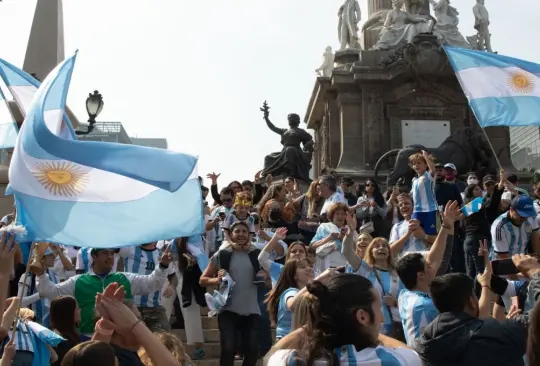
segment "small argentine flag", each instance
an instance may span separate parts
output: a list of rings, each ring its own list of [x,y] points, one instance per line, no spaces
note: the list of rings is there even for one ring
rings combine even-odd
[[[482,207],[483,198],[482,197],[478,197],[464,206],[461,210],[465,216],[469,216],[480,211]]]

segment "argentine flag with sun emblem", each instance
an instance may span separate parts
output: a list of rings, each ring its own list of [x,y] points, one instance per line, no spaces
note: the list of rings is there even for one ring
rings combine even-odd
[[[10,192],[14,194],[17,212],[16,222],[28,230],[24,241],[44,241],[74,246],[98,248],[109,248],[136,245],[164,239],[195,235],[203,232],[202,197],[196,169],[197,157],[165,150],[130,145],[73,140],[73,128],[64,122],[66,99],[76,54],[57,66],[40,86],[27,113],[16,142],[9,170]],[[63,133],[67,127],[70,133]]]
[[[506,56],[456,47],[444,46],[445,51],[471,107],[481,127],[498,126],[521,126],[540,125],[540,65],[530,62]]]

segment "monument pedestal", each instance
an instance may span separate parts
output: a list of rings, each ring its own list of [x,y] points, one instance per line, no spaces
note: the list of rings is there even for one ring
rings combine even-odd
[[[416,37],[413,43],[400,47],[394,51],[361,51],[358,55],[358,60],[349,67],[335,69],[331,78],[317,78],[305,117],[308,128],[313,129],[316,149],[313,157],[314,177],[333,170],[338,176],[347,175],[361,181],[373,176],[373,170],[378,159],[388,151],[401,148],[405,145],[418,144],[428,147],[436,147],[447,137],[465,126],[480,129],[449,63],[435,36],[424,34]],[[515,171],[510,159],[508,128],[500,127],[486,130],[502,165],[509,172]],[[336,62],[347,66],[356,51],[347,52],[336,54]],[[389,158],[387,164],[381,168],[381,172],[389,172],[394,162]],[[470,172],[458,172],[465,175]],[[385,178],[379,174],[379,180]]]

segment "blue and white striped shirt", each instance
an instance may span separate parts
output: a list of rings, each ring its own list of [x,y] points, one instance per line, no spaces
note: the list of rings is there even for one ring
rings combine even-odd
[[[423,175],[419,177],[415,177],[412,182],[412,193],[414,205],[414,212],[432,212],[438,210],[438,206],[436,198],[435,191],[436,182],[434,178],[429,171],[425,171]]]
[[[21,305],[21,307],[25,307],[31,309],[35,313],[36,321],[46,327],[49,327],[50,323],[50,312],[51,300],[39,296],[37,289],[37,286],[34,282],[33,291],[31,291],[32,287],[32,275],[29,274],[26,279],[26,283],[24,295]],[[58,276],[49,269],[47,269],[46,272],[50,281],[56,284],[60,283]],[[19,280],[19,295],[23,284],[24,273]]]
[[[386,295],[390,295],[397,300],[402,289],[404,289],[404,286],[396,272],[392,272],[380,269],[374,269],[364,261],[362,261],[361,265],[355,273],[352,268],[348,271],[364,277],[368,279],[379,293],[381,298]],[[384,325],[386,326],[386,330],[390,329],[393,321],[401,322],[401,318],[397,307],[391,307],[391,313],[386,305],[382,301],[381,309],[384,319]],[[381,329],[381,333],[391,335],[383,329]],[[377,280],[376,270],[380,281]]]
[[[423,329],[437,317],[439,313],[428,294],[420,291],[413,291],[405,289],[400,292],[398,300],[399,313],[401,317],[407,345],[412,346],[415,340],[421,336]]]
[[[391,348],[383,346],[379,346],[375,348],[366,348],[360,351],[356,351],[354,345],[348,345],[335,350],[340,365],[345,366],[349,366],[353,365],[358,366],[423,366],[420,358],[416,352],[412,350],[404,348]],[[295,355],[296,357],[296,351],[288,349],[283,349],[275,352],[270,358],[268,362],[268,366],[292,366],[296,364]],[[314,365],[327,365],[327,362],[315,360]]]
[[[20,320],[17,324],[17,331],[15,335],[14,343],[16,351],[23,351],[34,352],[33,343],[38,341],[37,337],[26,324]],[[9,330],[9,338],[11,339],[13,332]]]
[[[289,288],[281,294],[278,306],[277,315],[276,339],[280,339],[284,337],[290,333],[292,324],[292,313],[290,309],[286,305],[288,299],[297,295],[299,291],[297,288]]]
[[[538,230],[538,224],[534,218],[529,218],[520,226],[515,226],[510,219],[508,211],[499,216],[493,223],[491,227],[492,245],[492,251],[494,255],[493,259],[497,259],[498,255],[507,253],[511,256],[515,254],[520,254],[524,253],[533,231]]]
[[[414,235],[410,235],[408,239],[399,253],[398,256],[399,258],[409,252],[422,252],[427,250],[427,247],[424,241],[415,237]],[[398,223],[392,226],[391,233],[390,232],[389,242],[392,243],[396,241],[405,236],[408,230],[409,220],[403,220]]]
[[[162,251],[156,247],[156,248],[150,250],[144,249],[140,246],[128,247],[121,249],[120,254],[124,259],[124,271],[130,273],[141,275],[150,275],[159,264],[160,258],[162,254]],[[138,307],[156,307],[160,306],[161,299],[160,295],[161,291],[157,291],[148,295],[137,295],[133,296],[133,302]]]

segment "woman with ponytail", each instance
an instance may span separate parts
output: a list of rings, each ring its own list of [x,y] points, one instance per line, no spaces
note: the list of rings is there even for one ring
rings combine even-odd
[[[291,333],[291,337],[304,337],[303,346],[296,349],[282,349],[274,350],[267,363],[273,366],[284,365],[311,366],[315,364],[319,365],[323,363],[328,366],[345,365],[351,364],[369,366],[373,365],[390,366],[421,366],[422,364],[418,355],[400,342],[384,336],[379,335],[380,328],[383,317],[381,311],[381,297],[370,281],[363,277],[353,274],[345,274],[333,272],[320,277],[307,285],[305,290],[315,298],[311,310],[310,321],[304,328]],[[289,337],[284,337],[282,344],[287,343]],[[275,348],[280,348],[279,342]]]

